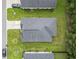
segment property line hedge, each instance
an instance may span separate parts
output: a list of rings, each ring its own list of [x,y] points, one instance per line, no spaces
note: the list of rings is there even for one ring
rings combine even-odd
[[[68,17],[67,21],[68,25],[67,26],[68,31],[67,34],[67,49],[68,55],[68,59],[76,59],[76,0],[67,0],[66,3],[67,3],[66,6],[66,12]]]

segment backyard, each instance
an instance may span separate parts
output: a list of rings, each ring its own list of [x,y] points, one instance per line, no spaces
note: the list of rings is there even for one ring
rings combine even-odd
[[[48,51],[52,52],[50,51],[57,52],[66,52],[66,45],[65,41],[67,40],[65,38],[66,34],[65,36],[66,32],[66,25],[65,10],[65,0],[57,0],[57,5],[55,9],[54,10],[50,9],[52,10],[25,10],[18,8],[8,8],[7,11],[7,19],[10,21],[17,21],[22,19],[20,18],[31,17],[29,18],[36,17],[40,17],[38,18],[42,17],[45,18],[43,17],[48,18],[50,18],[55,17],[57,20],[57,36],[53,38],[52,39],[52,43],[22,43],[21,40],[21,30],[19,29],[9,29],[7,32],[8,36],[7,34],[8,38],[7,36],[7,44],[8,42],[7,46],[8,50],[8,54],[6,55],[8,55],[8,59],[22,59],[22,52],[25,51]],[[55,59],[67,59],[67,54],[65,53],[55,53]]]

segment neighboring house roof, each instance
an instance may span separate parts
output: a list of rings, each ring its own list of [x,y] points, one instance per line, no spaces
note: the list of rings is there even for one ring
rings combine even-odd
[[[54,59],[54,53],[48,52],[25,52],[23,56],[24,59]]]
[[[56,0],[21,0],[21,8],[27,9],[31,9],[32,7],[32,9],[43,8],[41,9],[48,8],[55,8],[56,6]]]
[[[23,30],[22,33],[22,41],[25,42],[52,42],[52,36],[56,36],[57,32],[56,19],[54,18],[25,18],[27,19],[22,19],[21,24],[22,25],[21,28]]]

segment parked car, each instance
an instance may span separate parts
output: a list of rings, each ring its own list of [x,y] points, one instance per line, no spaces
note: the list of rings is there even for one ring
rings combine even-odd
[[[2,51],[2,56],[5,57],[6,57],[6,48],[3,48]]]
[[[15,8],[19,8],[20,6],[20,4],[12,4],[12,7]]]

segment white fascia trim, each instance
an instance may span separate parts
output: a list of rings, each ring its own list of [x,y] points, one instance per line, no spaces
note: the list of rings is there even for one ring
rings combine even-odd
[[[56,7],[21,7],[19,8],[26,9],[54,9]]]
[[[37,54],[36,53],[40,54],[41,53],[45,54],[48,53],[53,53],[51,52],[24,52],[27,54],[31,53],[35,54],[33,53]]]

